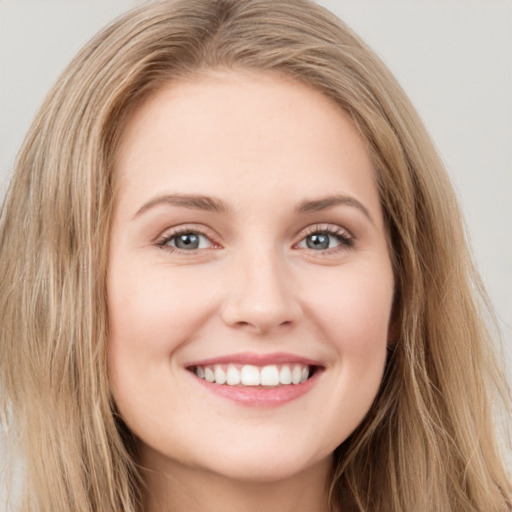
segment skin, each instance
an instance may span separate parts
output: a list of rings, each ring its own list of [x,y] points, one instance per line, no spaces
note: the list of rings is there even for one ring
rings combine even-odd
[[[378,392],[385,363],[393,289],[393,277],[384,222],[370,158],[354,126],[333,102],[312,88],[275,75],[257,72],[217,71],[171,83],[144,102],[129,118],[117,155],[117,192],[113,217],[108,278],[109,322],[109,365],[112,391],[124,421],[138,437],[149,490],[145,509],[149,511],[326,511],[328,477],[334,449],[343,442],[363,419]],[[285,352],[319,361],[323,367],[310,391],[292,401],[273,407],[245,405],[209,392],[186,367],[192,361],[242,352],[261,354]],[[157,200],[166,194],[198,194],[224,201],[227,211],[211,211]],[[199,249],[176,249],[175,229],[201,233]],[[298,204],[335,195],[346,198],[342,203],[297,213]],[[330,232],[327,249],[310,248],[311,233]]]

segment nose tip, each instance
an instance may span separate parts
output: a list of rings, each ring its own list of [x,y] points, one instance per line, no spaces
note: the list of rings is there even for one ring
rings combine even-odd
[[[267,261],[264,270],[260,264],[257,270],[245,266],[240,273],[240,277],[233,275],[229,278],[231,284],[227,288],[227,294],[224,304],[222,314],[224,322],[231,327],[250,331],[257,334],[265,334],[275,330],[279,331],[291,328],[298,322],[302,314],[302,310],[293,289],[293,282],[285,276],[285,272],[277,268]]]
[[[232,327],[243,329],[259,334],[265,334],[275,330],[283,330],[292,326],[295,322],[294,315],[290,312],[286,313],[278,308],[270,309],[266,306],[261,308],[256,304],[252,304],[250,308],[243,306],[240,303],[237,305],[232,304],[231,307],[225,309],[224,314],[225,323]]]

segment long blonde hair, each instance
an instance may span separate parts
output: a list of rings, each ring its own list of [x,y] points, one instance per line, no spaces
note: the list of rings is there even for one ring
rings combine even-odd
[[[140,512],[144,487],[138,471],[136,445],[117,414],[109,391],[106,358],[108,332],[105,284],[110,220],[114,190],[114,155],[125,118],[143,98],[174,79],[210,69],[253,69],[282,74],[318,89],[342,107],[362,134],[373,162],[383,210],[389,229],[396,285],[392,333],[385,377],[374,405],[361,425],[336,451],[330,489],[331,508],[371,512],[449,511],[499,512],[511,506],[512,490],[501,459],[495,421],[500,411],[509,411],[508,389],[496,361],[494,346],[483,321],[488,301],[469,257],[459,210],[443,166],[419,118],[400,86],[371,50],[331,13],[307,0],[179,0],[150,3],[132,11],[99,33],[74,59],[45,100],[25,140],[2,211],[0,225],[0,375],[3,409],[11,435],[10,444],[25,461],[25,485],[22,510],[42,512]]]

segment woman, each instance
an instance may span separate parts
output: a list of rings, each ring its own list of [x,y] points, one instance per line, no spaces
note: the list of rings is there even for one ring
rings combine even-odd
[[[508,510],[512,491],[500,455],[493,416],[499,402],[508,408],[507,393],[480,311],[483,293],[467,252],[458,209],[445,172],[418,117],[393,77],[364,44],[330,13],[307,1],[183,1],[159,2],[135,10],[105,29],[82,50],[48,96],[25,142],[1,216],[2,307],[1,376],[4,408],[26,463],[24,510],[58,511],[261,510],[405,511],[414,510]]]

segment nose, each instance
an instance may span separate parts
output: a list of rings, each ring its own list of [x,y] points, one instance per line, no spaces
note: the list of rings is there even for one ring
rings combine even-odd
[[[222,316],[225,323],[231,327],[243,329],[256,334],[265,334],[290,328],[298,323],[302,315],[302,309],[297,296],[295,284],[284,264],[277,255],[270,251],[264,251],[260,250],[245,257],[239,257],[227,276],[225,289],[226,294],[222,309]]]

